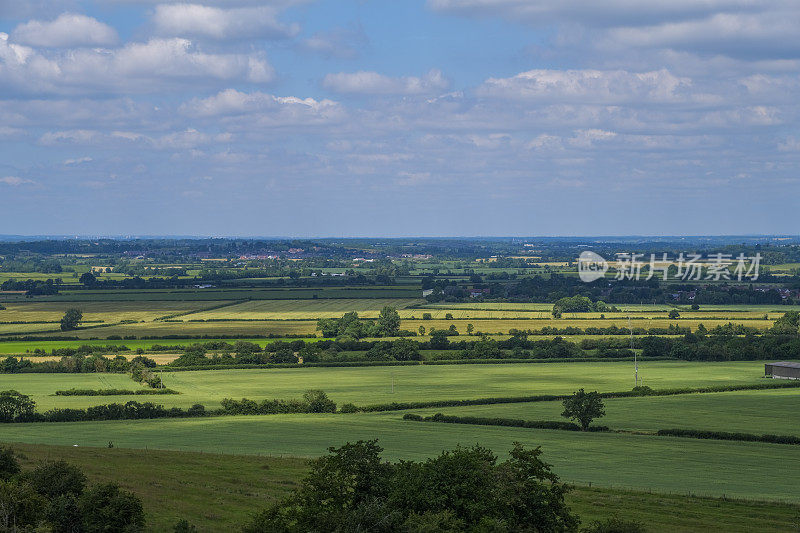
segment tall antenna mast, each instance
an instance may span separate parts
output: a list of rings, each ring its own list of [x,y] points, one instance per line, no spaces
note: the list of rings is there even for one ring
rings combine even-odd
[[[638,361],[636,352],[634,349],[634,343],[631,322],[630,315],[628,312],[628,324],[630,339],[630,348],[634,355],[635,384],[635,387],[638,387]]]

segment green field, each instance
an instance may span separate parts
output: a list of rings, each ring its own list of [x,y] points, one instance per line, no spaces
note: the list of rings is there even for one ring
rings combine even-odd
[[[800,389],[768,390],[736,391],[718,393],[690,394],[672,396],[604,399],[606,415],[594,423],[617,429],[632,431],[655,431],[659,429],[679,428],[766,434],[800,435]],[[414,411],[420,414],[429,415],[439,412],[450,415],[507,418],[530,420],[561,420],[562,402],[536,402],[428,409]]]
[[[627,362],[499,364],[473,365],[428,365],[389,367],[332,367],[163,372],[164,386],[180,391],[180,395],[158,397],[158,404],[187,407],[200,402],[209,407],[217,407],[224,397],[259,399],[300,397],[307,389],[324,389],[336,403],[351,402],[360,405],[397,402],[552,394],[568,394],[581,387],[588,390],[613,391],[629,390],[633,385],[633,364]],[[760,362],[700,363],[664,361],[652,361],[640,364],[640,378],[653,389],[755,383],[763,382],[764,365]],[[56,407],[79,407],[109,402],[107,397],[51,397],[55,390],[73,388],[93,388],[74,384],[76,380],[95,380],[110,376],[130,384],[134,383],[124,375],[97,374],[0,374],[0,390],[14,389],[35,399],[40,409]],[[114,396],[113,401],[125,401],[130,398]]]
[[[140,496],[148,516],[147,531],[160,532],[169,530],[181,518],[187,518],[203,532],[227,532],[237,530],[248,517],[274,499],[286,496],[305,474],[307,467],[303,459],[133,449],[70,447],[17,444],[13,447],[24,455],[23,468],[30,468],[40,461],[62,459],[80,467],[92,482],[116,482]],[[711,530],[721,530],[733,532],[778,532],[791,530],[800,508],[793,505],[670,495],[577,486],[567,497],[568,503],[584,524],[616,514],[642,521],[653,531],[705,532]],[[154,478],[153,464],[158,464],[158,478]]]
[[[589,433],[410,422],[401,420],[399,413],[343,415],[286,415],[99,422],[16,424],[3,427],[4,441],[102,447],[111,440],[117,447],[179,450],[248,455],[267,454],[311,457],[324,453],[327,447],[363,439],[379,438],[388,459],[421,459],[435,455],[458,444],[469,445],[479,443],[503,455],[515,440],[530,446],[543,446],[545,458],[564,479],[574,483],[672,493],[722,496],[781,501],[800,502],[796,481],[800,473],[800,451],[797,446],[658,437],[644,435]]]

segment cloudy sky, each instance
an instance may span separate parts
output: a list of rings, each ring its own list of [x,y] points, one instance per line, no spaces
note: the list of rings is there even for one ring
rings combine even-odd
[[[297,236],[729,234],[798,233],[800,176],[800,7],[795,0],[401,0],[208,0],[191,3],[162,0],[0,0],[0,234],[175,234]]]

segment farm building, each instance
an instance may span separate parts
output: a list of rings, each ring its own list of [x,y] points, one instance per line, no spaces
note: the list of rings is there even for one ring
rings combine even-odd
[[[794,362],[778,362],[774,363],[765,363],[765,375],[777,379],[800,379],[800,363]]]

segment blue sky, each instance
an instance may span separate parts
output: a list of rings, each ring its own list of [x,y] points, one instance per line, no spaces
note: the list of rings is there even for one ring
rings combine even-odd
[[[0,1],[0,233],[271,235],[315,236],[685,234],[797,233],[799,180],[800,8],[791,0],[681,0],[641,2],[630,0],[405,0],[401,1],[223,0],[176,2],[153,0],[33,0],[25,2]]]

